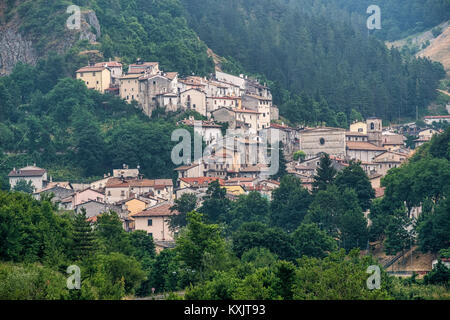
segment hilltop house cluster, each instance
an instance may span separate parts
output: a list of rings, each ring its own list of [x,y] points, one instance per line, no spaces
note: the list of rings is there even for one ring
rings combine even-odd
[[[217,71],[210,79],[192,76],[181,79],[176,72],[162,72],[157,62],[138,62],[128,67],[127,75],[122,73],[122,64],[115,62],[104,62],[79,69],[76,74],[88,87],[99,91],[115,93],[128,102],[135,101],[149,117],[158,107],[168,111],[194,110],[209,120],[195,120],[191,116],[179,122],[179,126],[191,126],[198,135],[202,137],[206,147],[203,157],[193,162],[188,162],[175,169],[178,175],[175,183],[170,179],[145,179],[138,168],[132,170],[126,165],[107,174],[101,179],[88,184],[78,184],[67,182],[53,182],[44,169],[33,166],[12,170],[9,175],[11,189],[21,180],[31,181],[34,188],[34,197],[39,200],[43,194],[54,194],[52,201],[62,210],[85,211],[89,220],[94,221],[104,212],[115,211],[121,217],[125,231],[143,230],[152,235],[158,249],[174,246],[174,238],[177,231],[170,228],[170,217],[179,213],[171,209],[175,200],[187,193],[195,194],[199,207],[211,182],[216,181],[225,189],[230,200],[255,190],[271,200],[273,190],[279,187],[279,182],[271,179],[268,173],[268,150],[279,142],[286,161],[287,172],[300,178],[304,186],[310,190],[322,155],[327,153],[338,172],[348,166],[350,161],[358,160],[367,174],[378,197],[384,196],[379,180],[392,168],[398,167],[410,158],[414,151],[407,148],[405,144],[404,128],[383,128],[381,119],[373,118],[351,124],[348,129],[325,127],[290,127],[279,121],[278,108],[273,105],[271,92],[268,87],[244,75],[236,76]],[[423,144],[440,132],[430,128],[413,132],[418,137],[415,141],[416,146]],[[302,150],[304,156],[294,161],[294,153]],[[420,214],[419,207],[414,214]],[[224,128],[228,129],[224,136]]]
[[[84,67],[76,71],[76,78],[82,80],[88,88],[97,90],[103,93],[107,92],[116,94],[129,103],[135,100],[146,115],[151,116],[154,110],[160,108],[168,112],[175,112],[181,110],[193,110],[205,117],[209,118],[213,117],[213,113],[220,110],[230,112],[234,117],[234,121],[247,125],[254,132],[269,126],[271,120],[278,119],[278,108],[272,105],[272,97],[268,87],[256,80],[243,75],[236,76],[217,71],[209,79],[205,77],[191,76],[180,78],[178,72],[165,72],[160,69],[158,62],[144,62],[139,60],[135,64],[128,65],[128,72],[124,75],[122,63],[114,61],[97,63],[91,66]]]
[[[169,225],[170,217],[179,213],[172,209],[174,201],[186,193],[196,194],[198,200],[196,205],[200,206],[211,182],[216,181],[225,189],[229,198],[233,200],[254,190],[271,200],[273,190],[279,188],[279,182],[262,175],[265,165],[245,166],[240,162],[241,157],[236,151],[223,148],[210,157],[231,156],[231,167],[218,167],[217,163],[202,160],[176,168],[178,178],[174,185],[172,179],[145,179],[140,172],[140,168],[131,169],[126,165],[107,174],[102,179],[86,184],[79,184],[67,182],[54,182],[45,169],[40,168],[35,165],[13,170],[9,173],[9,181],[12,189],[21,180],[30,181],[35,191],[33,195],[38,200],[45,194],[53,194],[53,202],[62,210],[72,210],[79,213],[84,209],[90,221],[95,221],[103,212],[116,211],[123,221],[123,226],[126,231],[143,230],[152,236],[159,250],[173,246],[176,230],[172,230]],[[335,169],[339,171],[348,166],[350,160],[359,160],[369,177],[378,197],[383,196],[384,192],[380,185],[380,180],[392,168],[398,167],[412,155],[413,151],[405,147],[405,136],[388,129],[383,130],[381,119],[370,118],[365,122],[358,122],[351,125],[349,130],[325,127],[313,128],[292,128],[285,125],[272,124],[265,130],[277,130],[284,146],[283,151],[290,158],[295,151],[302,150],[305,156],[297,161],[287,162],[287,171],[301,179],[305,187],[312,191],[312,182],[323,153],[329,154]],[[217,140],[224,139],[221,135],[220,126],[211,121],[202,121],[199,133],[203,136],[209,147],[216,145]],[[417,144],[428,141],[439,131],[428,128],[418,132]],[[231,137],[248,148],[251,144],[248,138]],[[185,125],[194,125],[195,121],[190,118],[181,122]],[[420,213],[420,207],[412,213],[417,217]]]

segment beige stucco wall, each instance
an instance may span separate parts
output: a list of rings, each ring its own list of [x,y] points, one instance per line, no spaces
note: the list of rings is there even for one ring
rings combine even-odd
[[[90,89],[94,89],[102,93],[111,86],[111,72],[107,69],[102,70],[104,71],[88,72],[79,72],[76,74],[76,78],[81,80],[85,82],[86,86]]]
[[[135,77],[137,78],[132,78],[120,79],[120,97],[130,103],[134,100],[138,102],[140,102],[139,95],[139,85],[138,76]]]
[[[304,132],[300,132],[300,147],[306,154],[308,159],[315,157],[318,153],[323,152],[342,158],[346,156],[346,139],[345,130],[341,129],[318,128],[314,129],[308,130]],[[326,141],[322,146],[320,141],[322,137]]]
[[[367,124],[364,122],[357,122],[350,125],[350,131],[352,132],[356,132],[360,133],[367,134]]]
[[[206,94],[197,90],[188,90],[180,94],[180,101],[182,106],[186,109],[190,109],[196,111],[201,114],[201,115],[206,116]]]
[[[169,228],[169,217],[134,217],[135,221],[135,230],[142,230],[152,234],[154,241],[173,241],[173,234]],[[152,221],[152,226],[148,226],[148,221],[150,218]]]

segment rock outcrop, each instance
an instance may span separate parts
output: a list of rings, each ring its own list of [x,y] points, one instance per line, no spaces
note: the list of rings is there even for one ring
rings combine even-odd
[[[81,12],[81,26],[80,30],[67,30],[64,37],[54,39],[43,52],[36,52],[34,40],[29,38],[26,34],[20,34],[20,19],[17,15],[7,23],[0,25],[0,77],[11,73],[15,65],[19,62],[35,65],[39,59],[50,51],[54,51],[61,54],[67,51],[79,40],[87,40],[91,43],[96,43],[97,39],[101,36],[101,27],[94,11],[90,10]]]

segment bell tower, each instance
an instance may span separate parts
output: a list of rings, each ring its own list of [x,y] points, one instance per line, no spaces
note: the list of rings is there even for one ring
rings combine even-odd
[[[367,124],[367,128],[368,142],[380,147],[382,146],[382,120],[378,118],[372,117],[373,118],[368,118],[366,122]]]

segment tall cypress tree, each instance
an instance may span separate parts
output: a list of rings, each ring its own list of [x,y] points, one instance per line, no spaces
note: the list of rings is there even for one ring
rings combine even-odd
[[[286,160],[284,154],[284,147],[282,142],[280,140],[279,145],[279,168],[276,174],[270,177],[273,178],[271,179],[277,180],[281,179],[283,176],[287,174],[286,164]]]
[[[317,168],[317,172],[314,177],[313,188],[314,193],[322,190],[326,190],[327,186],[333,182],[337,172],[332,166],[331,158],[326,153],[321,157],[319,167]]]
[[[94,249],[94,244],[95,236],[90,223],[87,219],[84,207],[81,212],[75,216],[73,224],[74,228],[73,235],[73,258],[76,260],[80,260],[87,257],[93,253]]]

